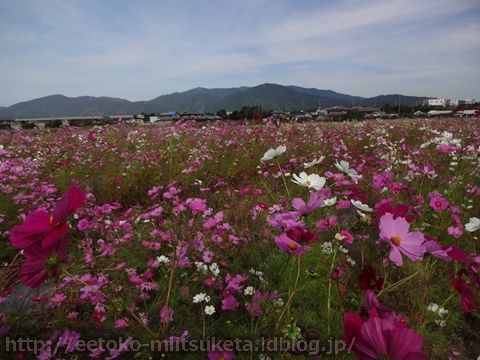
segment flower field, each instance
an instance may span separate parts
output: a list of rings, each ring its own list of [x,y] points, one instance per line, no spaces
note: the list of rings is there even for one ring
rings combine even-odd
[[[131,341],[181,343],[194,339],[270,339],[278,336],[292,342],[317,340],[326,345],[334,339],[344,339],[345,349],[336,357],[348,359],[476,359],[480,354],[480,254],[480,122],[476,119],[432,119],[330,123],[283,124],[279,127],[225,122],[202,124],[182,121],[170,127],[120,125],[88,128],[65,127],[51,131],[0,131],[0,337],[9,339],[28,338],[52,341],[35,354],[27,350],[6,351],[2,339],[2,358],[72,359],[161,358],[149,349],[127,350]],[[284,359],[325,358],[320,351],[295,350],[279,352],[221,348],[200,352],[172,352],[163,355],[172,359]],[[123,338],[122,346],[108,349],[100,345],[81,352],[76,345],[80,340]]]

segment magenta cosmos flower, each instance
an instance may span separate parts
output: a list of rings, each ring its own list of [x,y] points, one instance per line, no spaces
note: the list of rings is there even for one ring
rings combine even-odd
[[[380,230],[380,238],[392,246],[391,247],[389,258],[395,265],[402,266],[403,262],[402,253],[414,262],[422,259],[423,255],[426,251],[426,247],[423,245],[424,241],[424,237],[422,233],[417,231],[413,232],[409,232],[409,224],[404,217],[400,217],[394,218],[393,214],[387,213],[381,217],[379,226]]]
[[[364,360],[382,359],[403,360],[428,360],[428,358],[423,352],[423,341],[422,337],[412,330],[407,327],[403,323],[378,317],[375,311],[371,311],[369,319],[365,322],[358,314],[352,313],[346,313],[344,319],[344,339],[348,346],[352,346],[352,349],[356,355],[357,359]]]
[[[64,238],[70,228],[66,222],[67,218],[75,212],[79,207],[83,205],[85,198],[85,193],[78,187],[73,185],[62,197],[57,203],[52,213],[49,213],[45,210],[37,210],[27,216],[23,224],[15,226],[11,230],[9,235],[11,244],[16,248],[25,249],[26,251],[35,252],[39,249],[45,249],[55,244]]]
[[[211,360],[233,360],[234,358],[234,354],[232,351],[220,350],[218,351],[212,351],[208,352],[208,359]]]
[[[275,240],[276,245],[282,250],[286,252],[295,256],[300,256],[307,252],[309,248],[308,246],[304,246],[289,237],[286,233],[282,233],[282,234],[276,237]]]
[[[432,209],[436,211],[442,211],[447,209],[449,205],[448,201],[444,198],[441,196],[435,196],[431,198],[429,204]]]

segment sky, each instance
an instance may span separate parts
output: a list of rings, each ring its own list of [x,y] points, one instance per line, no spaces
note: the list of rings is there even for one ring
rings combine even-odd
[[[254,86],[265,82],[325,89],[365,97],[396,93],[411,95],[461,99],[480,98],[480,0],[269,0],[134,0],[24,0],[20,1],[0,0],[0,105],[7,106],[15,103],[53,94],[61,94],[72,97],[85,95],[119,97],[134,101],[152,99],[160,95],[201,86],[208,88]]]

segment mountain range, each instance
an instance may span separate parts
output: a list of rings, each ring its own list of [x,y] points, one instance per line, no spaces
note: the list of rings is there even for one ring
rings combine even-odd
[[[266,83],[251,87],[221,88],[208,89],[199,87],[183,92],[177,92],[160,96],[148,101],[138,101],[134,102],[119,98],[83,96],[73,98],[60,95],[52,95],[19,103],[6,107],[0,107],[0,116],[7,116],[20,118],[41,117],[115,115],[174,111],[181,112],[185,111],[198,112],[216,112],[221,109],[229,111],[237,110],[246,105],[251,106],[260,105],[266,110],[284,110],[288,111],[309,110],[334,106],[373,106],[380,107],[386,104],[393,106],[400,104],[411,106],[419,104],[428,97],[408,96],[396,94],[384,95],[368,98],[338,93],[334,91]]]

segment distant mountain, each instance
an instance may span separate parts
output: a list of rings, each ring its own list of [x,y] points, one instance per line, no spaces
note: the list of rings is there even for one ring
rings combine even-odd
[[[110,114],[114,114],[129,113],[133,110],[132,106],[132,102],[122,99],[106,97],[98,97],[84,96],[72,98],[61,95],[53,95],[18,103],[0,110],[0,115],[20,117],[43,117],[66,116],[88,116]]]
[[[382,106],[386,104],[396,106],[400,103],[408,106],[420,104],[426,97],[422,97],[398,95],[383,95],[367,98],[338,93],[333,91],[265,83],[261,85],[250,87],[224,88],[210,89],[198,87],[187,91],[163,95],[148,101],[132,102],[121,98],[84,96],[72,98],[61,95],[53,95],[18,103],[8,107],[0,107],[0,116],[11,116],[21,118],[38,117],[113,115],[174,111],[216,112],[221,109],[229,111],[239,109],[245,105],[259,105],[268,110],[285,110],[289,111],[308,110],[333,106]]]

